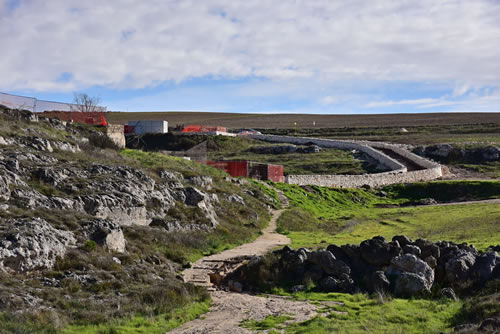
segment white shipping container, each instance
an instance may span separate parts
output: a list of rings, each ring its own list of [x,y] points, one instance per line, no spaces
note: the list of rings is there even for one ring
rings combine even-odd
[[[151,133],[168,133],[168,122],[163,120],[141,120],[137,121],[128,121],[127,125],[134,127],[134,134],[138,134],[138,135],[142,134]]]

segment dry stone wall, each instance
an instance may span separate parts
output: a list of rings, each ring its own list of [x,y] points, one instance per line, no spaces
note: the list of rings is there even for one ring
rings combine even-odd
[[[251,138],[271,142],[289,143],[301,145],[309,143],[312,143],[321,147],[353,150],[357,150],[367,154],[389,168],[389,172],[358,175],[289,175],[285,177],[284,183],[303,185],[314,185],[332,187],[337,187],[356,188],[365,185],[376,187],[400,183],[408,183],[433,180],[442,176],[442,172],[441,165],[427,160],[397,146],[385,143],[362,141],[347,141],[301,137],[297,137],[266,135],[252,135]],[[406,167],[400,162],[375,149],[378,148],[389,149],[401,156],[422,167],[424,169],[408,172]]]
[[[271,142],[289,143],[301,145],[312,143],[321,147],[329,148],[333,148],[345,150],[357,150],[365,153],[375,159],[380,163],[392,171],[406,171],[406,167],[402,164],[394,159],[375,149],[361,142],[351,141],[345,141],[304,137],[277,136],[273,135],[251,135],[250,138]]]

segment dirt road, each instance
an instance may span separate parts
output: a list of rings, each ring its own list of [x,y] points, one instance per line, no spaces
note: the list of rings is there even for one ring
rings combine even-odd
[[[208,286],[213,302],[210,311],[198,319],[185,324],[169,333],[197,334],[214,333],[251,333],[251,331],[239,326],[241,322],[248,319],[255,320],[261,320],[271,315],[287,315],[294,318],[291,321],[299,322],[315,317],[317,307],[306,302],[293,301],[287,298],[276,296],[254,296],[249,294],[228,292],[214,289],[209,278],[210,273],[221,270],[234,270],[245,259],[255,255],[263,255],[274,248],[288,244],[290,241],[286,236],[276,233],[276,223],[283,210],[274,210],[269,225],[255,241],[211,256],[205,257],[195,262],[191,268],[184,271],[184,280],[199,285]],[[286,207],[286,198],[281,194],[280,199]]]

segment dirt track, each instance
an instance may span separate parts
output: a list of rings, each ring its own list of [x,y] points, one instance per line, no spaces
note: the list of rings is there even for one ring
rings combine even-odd
[[[199,285],[208,286],[213,302],[211,310],[199,319],[187,323],[169,333],[197,334],[214,333],[251,333],[251,331],[239,326],[241,322],[247,319],[256,320],[261,320],[271,315],[288,315],[292,317],[294,322],[304,321],[315,316],[317,307],[306,302],[293,301],[287,298],[276,296],[257,296],[241,293],[237,293],[215,290],[210,283],[209,274],[227,266],[234,270],[241,262],[241,260],[256,255],[263,255],[274,248],[288,244],[290,241],[286,236],[276,233],[276,223],[283,210],[275,210],[269,225],[255,241],[211,256],[205,257],[195,262],[191,268],[184,271],[184,280]],[[285,197],[280,193],[282,204],[288,205]]]

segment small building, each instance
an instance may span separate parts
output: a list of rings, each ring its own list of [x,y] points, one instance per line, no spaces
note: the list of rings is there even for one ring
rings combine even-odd
[[[274,182],[283,182],[284,176],[284,169],[282,165],[277,165],[247,161],[206,161],[205,163],[210,166],[223,170],[233,177],[243,177],[252,178],[260,180],[270,180]]]
[[[168,133],[168,122],[163,120],[137,120],[135,121],[128,121],[127,125],[125,125],[125,135],[140,135],[150,133]]]

